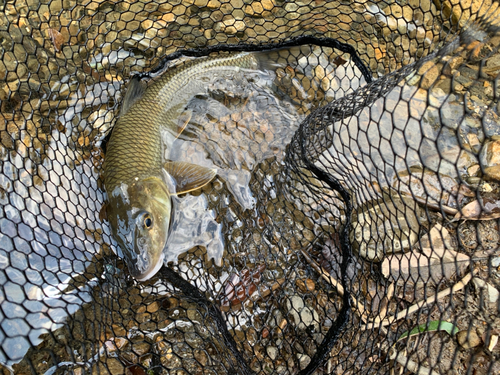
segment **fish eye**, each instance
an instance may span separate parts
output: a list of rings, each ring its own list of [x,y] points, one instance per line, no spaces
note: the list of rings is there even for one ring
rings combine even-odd
[[[149,229],[150,228],[151,228],[153,224],[153,220],[151,216],[148,214],[144,214],[143,219],[144,226]]]

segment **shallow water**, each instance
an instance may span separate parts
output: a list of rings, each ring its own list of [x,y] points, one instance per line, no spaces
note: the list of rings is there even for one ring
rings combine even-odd
[[[105,198],[98,179],[102,157],[99,145],[114,123],[129,74],[150,69],[165,55],[179,48],[229,43],[275,40],[315,30],[319,35],[332,36],[357,47],[371,71],[382,74],[426,54],[439,39],[440,25],[433,10],[421,14],[402,4],[403,16],[383,1],[379,6],[330,2],[256,2],[256,7],[274,4],[273,12],[256,13],[245,1],[223,2],[225,15],[209,0],[177,2],[145,1],[53,1],[50,5],[30,0],[3,3],[0,24],[2,46],[8,51],[0,63],[1,119],[6,121],[1,131],[0,217],[0,299],[3,331],[9,338],[0,337],[9,364],[21,359],[29,346],[40,343],[39,333],[53,329],[61,322],[83,326],[81,340],[92,348],[81,348],[80,342],[72,348],[77,360],[93,362],[114,338],[133,336],[140,330],[152,337],[155,330],[168,333],[169,345],[156,353],[172,367],[179,367],[181,359],[172,355],[172,350],[185,354],[211,337],[200,335],[194,340],[183,332],[205,329],[195,307],[168,307],[168,319],[145,314],[145,295],[156,301],[174,290],[158,277],[148,284],[134,285],[125,268],[109,249],[117,249],[98,213]],[[228,82],[191,101],[192,119],[171,157],[218,168],[218,177],[203,190],[176,199],[178,234],[173,233],[168,259],[177,263],[176,270],[228,310],[227,320],[247,354],[256,356],[267,349],[263,328],[276,331],[270,343],[279,346],[281,369],[301,367],[296,352],[312,354],[342,302],[324,293],[331,286],[318,284],[314,299],[297,295],[296,278],[306,277],[304,264],[297,267],[297,253],[316,241],[317,229],[300,210],[309,204],[315,224],[331,227],[341,219],[341,203],[337,212],[313,195],[300,197],[295,206],[284,200],[279,186],[285,149],[300,121],[314,108],[345,95],[366,83],[347,55],[316,47],[311,55],[294,57],[287,66],[268,73],[262,86],[250,81],[247,90]],[[439,114],[417,93],[406,108],[386,108],[381,100],[355,118],[334,125],[337,145],[342,167],[336,172],[356,190],[367,181],[379,180],[388,187],[407,165],[417,166],[419,157],[430,170],[455,176],[452,162],[436,163],[436,154],[445,152],[447,161],[455,160],[457,142],[452,129],[438,134],[435,127]],[[323,311],[313,346],[308,344],[312,336],[290,323],[316,310]],[[406,127],[411,130],[428,120],[417,137],[403,136],[398,126],[408,120],[404,116],[416,108],[418,113]],[[238,311],[236,295],[246,288],[248,294],[267,296],[272,287],[280,292],[260,300],[246,299]],[[420,140],[437,140],[438,147],[427,141],[422,156],[411,150]],[[84,322],[66,316],[86,309]],[[402,89],[398,87],[385,103],[397,102]],[[301,316],[296,314],[301,300],[308,302]],[[460,109],[450,102],[450,112],[460,115]],[[367,352],[358,344],[360,362]],[[207,258],[212,258],[223,267],[212,267]],[[335,239],[327,240],[328,248],[335,249]],[[370,199],[373,190],[357,200]],[[254,348],[244,347],[245,342],[257,343]],[[296,346],[286,345],[291,336]],[[372,127],[382,119],[380,129]]]
[[[102,162],[97,146],[114,124],[117,105],[124,93],[121,80],[112,80],[81,86],[79,90],[70,93],[53,118],[57,126],[48,130],[45,144],[37,143],[37,137],[16,143],[12,151],[2,152],[3,173],[0,177],[1,200],[6,217],[0,218],[1,232],[0,240],[4,262],[4,295],[2,305],[14,317],[24,317],[36,330],[24,327],[19,335],[17,320],[4,319],[4,330],[14,338],[5,341],[4,347],[16,347],[15,352],[7,352],[11,362],[21,358],[30,345],[39,343],[38,336],[44,329],[53,329],[83,304],[91,300],[89,293],[92,283],[68,293],[63,291],[71,280],[84,273],[106,243],[119,254],[106,222],[100,223],[99,212],[105,197],[98,184],[99,166]],[[292,58],[279,71],[266,71],[252,77],[240,76],[236,87],[232,80],[219,80],[209,88],[206,95],[192,98],[188,106],[192,116],[184,134],[177,140],[169,159],[186,160],[218,169],[218,177],[208,191],[174,199],[177,210],[171,227],[176,228],[167,247],[167,261],[177,261],[177,256],[197,246],[206,247],[208,259],[214,258],[216,264],[221,265],[229,241],[234,253],[246,251],[247,242],[235,240],[247,221],[254,222],[259,216],[256,191],[251,182],[266,160],[278,167],[283,159],[286,146],[303,118],[327,97],[308,94],[298,78],[319,84],[320,80],[316,75],[318,65],[308,66],[302,56]],[[64,92],[78,86],[77,74],[66,74],[53,87],[53,94],[41,98],[55,100]],[[330,62],[335,51],[315,49],[311,62],[315,64],[328,64],[321,68],[334,76],[337,66]],[[273,183],[277,170],[270,169],[258,178]],[[343,69],[339,74],[339,83],[346,74]],[[39,162],[32,161],[32,154],[39,155]],[[21,337],[29,333],[31,344]],[[219,212],[228,211],[229,216],[221,217]],[[26,128],[27,133],[33,133],[34,129]]]
[[[402,189],[398,186],[398,181],[411,170],[425,170],[436,177],[451,178],[457,181],[467,175],[467,169],[478,162],[478,155],[464,149],[461,132],[467,133],[472,130],[468,126],[463,96],[446,94],[440,89],[429,91],[410,85],[410,76],[385,96],[377,100],[354,116],[348,117],[330,126],[329,131],[333,136],[332,146],[319,158],[318,165],[335,165],[330,171],[356,194],[357,203],[361,204],[378,196],[377,189]],[[451,188],[442,182],[439,187],[441,191],[434,194],[439,196]],[[416,197],[427,199],[428,192],[423,192]],[[452,113],[450,118],[441,119],[444,115]],[[377,187],[370,186],[370,182],[375,183]],[[440,122],[446,122],[444,127]]]

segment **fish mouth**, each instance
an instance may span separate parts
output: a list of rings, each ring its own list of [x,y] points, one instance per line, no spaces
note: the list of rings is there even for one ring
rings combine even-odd
[[[163,265],[164,258],[164,254],[162,253],[157,261],[153,263],[150,258],[146,254],[146,259],[138,259],[142,256],[139,255],[136,259],[129,259],[129,257],[124,257],[130,274],[134,278],[139,281],[145,281],[153,277],[160,269]]]
[[[164,254],[161,254],[159,260],[154,264],[155,265],[144,272],[136,276],[133,276],[139,281],[145,281],[153,277],[160,269],[163,266]]]

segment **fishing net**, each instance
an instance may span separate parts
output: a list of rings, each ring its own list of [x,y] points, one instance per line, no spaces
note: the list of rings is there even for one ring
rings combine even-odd
[[[499,316],[500,264],[500,109],[498,88],[500,73],[500,7],[495,0],[322,1],[241,0],[115,1],[109,0],[3,1],[0,5],[0,166],[0,358],[3,373],[36,374],[476,374],[500,374]],[[176,64],[205,55],[224,56],[229,50],[268,54],[270,68],[250,78],[237,68],[233,76],[207,82],[206,92],[190,99],[186,130],[176,142],[173,158],[218,168],[217,177],[202,189],[173,199],[179,235],[171,237],[176,256],[151,279],[140,283],[130,276],[106,220],[99,215],[106,198],[100,177],[106,156],[106,141],[115,124],[129,79],[136,74],[148,83]]]

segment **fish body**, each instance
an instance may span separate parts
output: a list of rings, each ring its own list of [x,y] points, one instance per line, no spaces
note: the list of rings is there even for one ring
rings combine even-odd
[[[165,163],[164,156],[172,146],[172,142],[182,131],[186,124],[179,124],[179,118],[188,103],[194,96],[206,93],[210,78],[220,76],[229,78],[240,69],[259,70],[259,62],[253,53],[236,53],[221,56],[200,58],[183,63],[168,70],[146,87],[136,78],[132,79],[123,102],[122,111],[109,139],[103,169],[104,185],[108,198],[106,209],[106,217],[110,224],[113,236],[120,246],[125,261],[132,276],[141,281],[151,278],[162,267],[164,255],[163,251],[168,237],[172,208],[171,195],[184,193],[200,188],[212,180],[216,174],[214,170],[184,162],[171,162]],[[166,143],[162,139],[171,140]],[[163,137],[166,131],[167,137]]]

